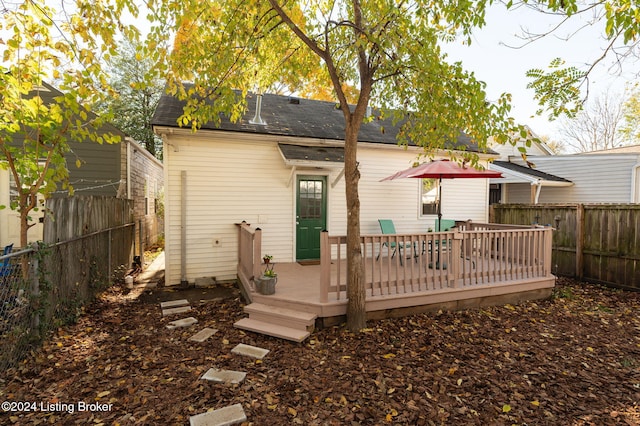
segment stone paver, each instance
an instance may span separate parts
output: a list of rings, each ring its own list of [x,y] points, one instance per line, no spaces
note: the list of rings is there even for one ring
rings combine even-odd
[[[193,416],[190,417],[190,426],[225,426],[232,425],[246,421],[247,418],[241,404],[236,404],[227,407]]]
[[[195,287],[199,288],[204,287],[211,287],[216,285],[216,281],[211,277],[200,277],[195,279]]]
[[[161,302],[160,305],[162,309],[173,308],[185,306],[189,306],[189,304],[188,300],[184,299],[179,299],[181,300],[175,300],[171,301]]]
[[[210,368],[200,379],[221,383],[237,384],[242,382],[246,378],[246,373],[237,371],[227,370],[221,370],[214,368]]]
[[[196,319],[192,317],[187,317],[189,318],[185,318],[178,320],[170,322],[166,327],[169,329],[172,329],[180,327],[187,327],[197,323],[197,319]]]
[[[243,355],[258,359],[263,359],[269,352],[269,350],[257,347],[244,344],[239,344],[233,348],[231,352],[237,354]]]
[[[206,340],[218,332],[218,330],[216,329],[208,328],[208,327],[203,329],[191,337],[190,336],[189,341],[202,342]]]
[[[184,306],[180,307],[172,308],[162,310],[162,315],[165,316],[182,313],[185,313],[191,311],[191,307],[189,306]]]

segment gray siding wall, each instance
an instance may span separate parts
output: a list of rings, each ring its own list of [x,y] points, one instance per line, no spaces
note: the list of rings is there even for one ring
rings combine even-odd
[[[632,202],[634,188],[637,184],[634,176],[636,169],[640,164],[640,157],[636,154],[605,154],[593,155],[575,155],[528,157],[529,161],[533,162],[538,170],[571,180],[575,185],[568,187],[543,187],[540,194],[539,203],[627,203]],[[528,185],[517,184],[510,187],[506,202],[511,203],[529,203],[530,189]]]
[[[158,216],[157,208],[164,191],[164,173],[162,163],[153,156],[149,152],[134,141],[128,139],[122,144],[123,170],[122,186],[119,196],[124,197],[127,192],[123,192],[122,188],[128,188],[129,192],[127,198],[134,199],[134,218],[136,222],[136,230],[138,236],[140,231],[139,225],[142,224],[143,234],[143,245],[147,247],[157,243],[159,235],[163,234],[163,218]],[[127,166],[128,170],[129,180],[127,180]],[[127,165],[127,155],[130,159]]]
[[[115,196],[119,187],[120,177],[120,144],[100,144],[92,142],[72,143],[72,153],[67,154],[69,174],[70,176],[69,180],[74,189],[76,194],[86,196],[92,195],[109,196]],[[76,167],[76,158],[80,159],[82,163],[81,167]],[[69,194],[65,191],[57,193],[65,196]]]

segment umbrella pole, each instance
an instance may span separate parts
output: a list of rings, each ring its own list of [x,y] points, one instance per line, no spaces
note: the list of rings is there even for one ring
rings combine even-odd
[[[437,209],[438,223],[438,227],[437,231],[440,232],[441,230],[441,219],[442,215],[441,210],[441,198],[442,192],[441,185],[442,179],[440,176],[438,186],[438,205]]]
[[[441,221],[442,215],[441,211],[442,189],[441,187],[442,179],[443,178],[439,177],[438,190],[438,208],[437,212],[438,220],[438,232],[442,231],[441,230]],[[440,258],[440,252],[442,248],[442,240],[439,239],[437,246],[437,254],[436,269],[441,269]]]

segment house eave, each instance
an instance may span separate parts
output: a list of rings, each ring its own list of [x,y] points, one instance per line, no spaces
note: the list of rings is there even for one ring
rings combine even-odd
[[[201,129],[194,131],[189,128],[185,128],[153,125],[153,129],[156,134],[162,137],[173,136],[178,136],[203,139],[210,137],[213,134],[225,134],[225,139],[240,140],[249,140],[258,142],[287,143],[303,144],[313,146],[344,147],[344,141],[339,140],[293,136],[272,135],[255,133],[233,132],[222,129]],[[358,142],[359,147],[370,149],[393,150],[402,149],[420,155],[426,151],[422,146],[406,145],[370,142]],[[498,158],[497,154],[477,152],[472,152],[482,161],[491,161]],[[452,152],[462,154],[467,151],[454,151],[442,149],[437,149],[433,152],[435,157],[446,157],[450,156]],[[316,167],[315,163],[306,165],[296,164],[296,166],[305,167]],[[340,167],[335,164],[334,168]]]
[[[504,177],[502,178],[494,178],[490,179],[490,183],[495,184],[508,184],[521,183],[549,187],[567,187],[575,185],[570,181],[562,181],[550,180],[530,175],[506,168],[492,163],[490,169],[501,172]]]

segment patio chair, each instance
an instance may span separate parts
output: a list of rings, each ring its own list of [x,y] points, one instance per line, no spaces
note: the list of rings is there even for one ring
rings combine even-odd
[[[403,261],[402,251],[407,248],[411,248],[411,243],[397,243],[394,241],[389,242],[384,242],[381,246],[387,246],[389,250],[393,250],[392,255],[392,259],[394,257],[397,251],[399,251],[400,261],[401,266]],[[383,234],[396,234],[395,226],[392,220],[388,219],[379,219],[378,221],[380,225],[381,230]],[[377,254],[376,260],[378,260],[380,256],[382,250]]]
[[[15,265],[11,265],[9,257],[4,259],[0,261],[0,277],[10,276],[12,273]],[[12,252],[13,247],[13,243],[4,247],[3,251],[2,256],[6,256]]]
[[[440,228],[441,232],[449,231],[456,226],[456,221],[448,219],[440,219]],[[475,261],[472,260],[471,257],[466,255],[466,251],[463,246],[461,253],[461,258],[465,259],[470,261],[473,268],[475,269]],[[445,239],[442,240],[442,251],[446,250],[448,241]],[[438,225],[439,219],[436,219],[435,224],[435,229],[438,230]],[[435,241],[435,243],[438,247],[440,245],[440,241]]]
[[[438,225],[440,221],[440,230],[441,232],[448,231],[456,226],[456,222],[455,220],[445,219],[436,219],[434,229],[436,232],[438,229]]]

